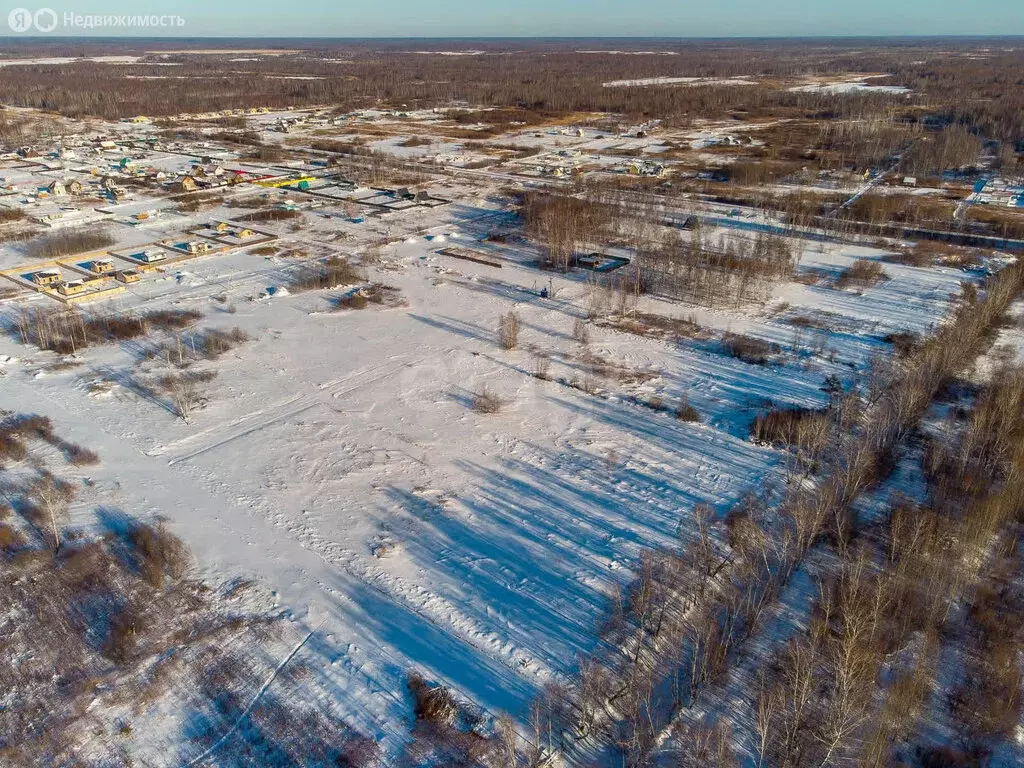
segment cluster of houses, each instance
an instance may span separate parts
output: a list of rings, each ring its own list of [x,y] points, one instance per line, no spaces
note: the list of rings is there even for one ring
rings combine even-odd
[[[270,113],[271,109],[268,106],[258,107],[228,109],[217,111],[201,113],[182,113],[177,116],[177,120],[214,120],[227,117],[252,116]],[[137,123],[143,123],[150,122],[150,118],[143,116],[138,116],[127,120],[124,122]]]
[[[226,222],[218,222],[214,228],[218,235],[225,237],[231,237],[243,240],[250,239],[256,237],[258,233],[251,229],[243,227],[234,226]]]
[[[345,126],[358,121],[374,122],[383,118],[402,119],[409,119],[416,116],[408,111],[367,109],[351,113],[339,114],[324,110],[295,112],[295,114],[279,117],[268,128],[274,132],[289,133],[301,128],[316,128]],[[435,108],[426,115],[440,115],[447,110]],[[571,135],[583,136],[582,128]],[[570,135],[569,129],[565,129],[560,132],[564,135]],[[289,107],[287,111],[294,111],[294,107]],[[419,117],[425,116],[420,112]]]
[[[85,293],[91,288],[112,278],[123,284],[135,283],[141,280],[141,274],[138,270],[130,269],[119,270],[111,260],[105,259],[95,259],[88,264],[88,276],[67,280],[59,268],[49,268],[36,271],[30,275],[31,282],[43,289],[52,290],[64,297],[72,297],[79,296]]]
[[[629,174],[642,176],[661,178],[665,176],[665,165],[648,159],[644,159],[629,163],[624,170]]]
[[[583,128],[559,128],[557,129],[552,129],[549,133],[554,136],[571,136],[579,138],[584,138],[586,134]],[[542,134],[534,134],[536,138]]]
[[[53,209],[46,209],[39,211],[34,215],[30,217],[30,221],[56,229],[83,225],[106,220],[108,215],[94,209],[70,207],[66,206]]]
[[[132,186],[176,192],[191,192],[199,189],[223,186],[244,180],[245,174],[240,171],[228,171],[211,157],[203,156],[185,167],[175,168],[173,164],[153,159],[152,152],[166,151],[156,137],[115,140],[103,136],[68,138],[45,155],[32,147],[23,147],[5,156],[0,155],[0,167],[14,171],[10,179],[0,179],[0,194],[24,194],[23,203],[31,203],[43,199],[70,196],[96,196],[120,203],[129,198]],[[177,149],[165,149],[172,155],[185,153],[187,148],[182,146]],[[44,185],[39,183],[39,176],[51,176]]]
[[[0,156],[0,207],[23,211],[25,221],[51,228],[82,226],[101,221],[133,225],[146,223],[177,207],[170,195],[252,181],[266,187],[308,187],[319,179],[308,174],[311,164],[295,170],[243,164],[243,168],[227,167],[236,154],[202,141],[176,141],[145,128],[135,132],[65,136],[48,146],[24,147]],[[148,246],[110,252],[110,258],[93,258],[76,264],[63,260],[4,274],[34,287],[46,296],[70,303],[96,299],[123,291],[125,284],[138,282],[149,268],[164,261],[212,254],[274,238],[240,223],[216,222],[175,235],[170,233],[157,236],[170,238]],[[111,207],[103,201],[119,202],[133,197],[131,206]],[[146,123],[150,120],[141,116],[127,122]]]
[[[290,175],[286,178],[275,178],[271,180],[254,173],[250,173],[239,169],[228,169],[209,156],[204,156],[197,162],[193,162],[189,169],[167,184],[173,192],[182,193],[219,188],[249,181],[256,181],[264,186],[283,186],[305,182],[315,181],[313,177],[294,178]]]
[[[287,117],[282,118],[275,122],[271,129],[276,132],[285,133],[290,133],[306,125],[306,119],[301,117]]]
[[[332,116],[321,114],[312,115],[298,114],[293,116],[281,117],[270,126],[270,130],[281,133],[290,133],[301,128],[318,128],[334,126],[342,126],[354,121],[355,117],[351,115],[337,116]]]
[[[579,169],[571,165],[563,165],[559,164],[546,167],[545,172],[552,177],[559,178],[579,172]]]
[[[81,195],[85,189],[82,184],[78,179],[72,178],[65,181],[55,180],[49,185],[45,189],[48,194],[52,196],[62,196],[67,194],[76,195]]]
[[[619,167],[619,171],[630,175],[634,175],[659,178],[663,178],[666,173],[665,165],[648,159],[642,159],[627,163]],[[541,171],[545,174],[556,178],[583,173],[583,169],[579,166],[575,156],[579,155],[579,151],[565,151],[558,154],[569,156],[568,162],[545,165]]]
[[[1019,180],[1012,180],[1001,177],[996,177],[976,184],[975,191],[978,203],[1003,206],[1024,208],[1024,183]]]

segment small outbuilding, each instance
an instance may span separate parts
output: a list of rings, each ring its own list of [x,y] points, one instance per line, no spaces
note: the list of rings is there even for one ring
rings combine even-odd
[[[62,282],[62,273],[58,270],[42,270],[32,274],[31,278],[34,283],[41,286],[50,286]]]
[[[192,254],[202,254],[209,253],[212,249],[209,243],[202,241],[189,241],[178,244],[178,248]]]
[[[85,291],[86,287],[85,283],[80,280],[63,282],[57,286],[57,290],[61,295],[68,296],[78,295]]]
[[[165,260],[167,256],[162,251],[154,250],[145,250],[130,254],[130,257],[142,263],[150,264]]]
[[[138,270],[131,269],[127,270],[118,271],[115,276],[118,281],[126,284],[138,282],[141,280],[141,274]]]

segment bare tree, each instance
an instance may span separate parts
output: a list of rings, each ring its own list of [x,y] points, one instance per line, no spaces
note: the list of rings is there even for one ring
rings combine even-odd
[[[578,318],[574,321],[572,333],[574,340],[583,345],[588,344],[590,339],[587,323],[582,319]]]
[[[719,721],[712,724],[700,723],[693,725],[681,725],[675,729],[677,737],[685,746],[677,751],[671,764],[675,768],[735,768],[739,764],[732,743],[731,729],[727,723]]]
[[[769,756],[769,749],[773,743],[774,727],[782,702],[779,689],[769,679],[766,673],[762,670],[759,675],[759,684],[755,725],[758,738],[757,751],[758,760],[756,768],[762,768]]]
[[[498,327],[498,340],[501,347],[506,350],[514,350],[518,346],[520,327],[520,320],[516,311],[510,311],[500,317]]]
[[[46,472],[40,480],[34,484],[31,490],[31,496],[42,516],[52,538],[52,545],[55,552],[59,550],[61,543],[61,526],[65,522],[68,512],[68,504],[74,496],[74,492],[71,486]]]
[[[533,355],[534,371],[534,376],[539,379],[544,380],[549,379],[550,375],[551,358],[549,354],[539,351]]]
[[[516,768],[520,765],[518,751],[518,734],[514,722],[511,717],[504,715],[497,718],[495,724],[495,734],[497,738],[497,745],[494,763],[494,768]]]
[[[210,381],[213,377],[212,373],[185,372],[180,374],[170,374],[161,378],[159,383],[170,398],[175,413],[185,422],[189,422],[193,412],[205,402],[205,397],[203,393],[202,384]]]

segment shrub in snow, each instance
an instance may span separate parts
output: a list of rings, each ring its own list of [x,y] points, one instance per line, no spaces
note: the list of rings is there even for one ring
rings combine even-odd
[[[510,312],[500,317],[498,328],[498,338],[500,346],[506,350],[514,350],[518,344],[520,325],[520,321],[516,312]]]
[[[436,725],[450,726],[454,724],[455,720],[459,713],[459,707],[453,695],[444,686],[431,686],[418,673],[410,673],[408,680],[408,687],[414,699],[414,712],[417,719]]]

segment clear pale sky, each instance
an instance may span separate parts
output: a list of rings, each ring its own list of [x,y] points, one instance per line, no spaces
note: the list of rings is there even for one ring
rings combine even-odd
[[[1024,35],[1024,0],[727,0],[99,0],[6,0],[1,8],[0,34],[9,34],[5,16],[12,7],[34,10],[45,6],[62,14],[177,14],[185,19],[186,26],[165,31],[157,28],[128,32],[148,36],[170,32],[175,36],[348,37],[660,36],[673,37],[888,35]],[[87,30],[91,35],[126,34],[125,29]],[[69,34],[77,31],[60,27],[53,34]]]

